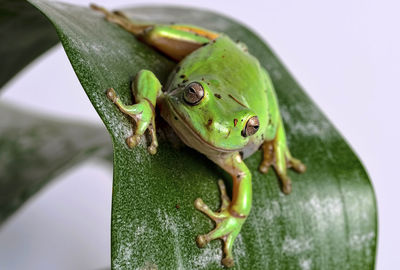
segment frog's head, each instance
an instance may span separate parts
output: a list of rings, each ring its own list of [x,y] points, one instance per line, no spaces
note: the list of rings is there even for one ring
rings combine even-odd
[[[223,152],[236,151],[240,150],[253,141],[252,138],[258,137],[259,140],[263,135],[259,132],[260,126],[260,122],[257,115],[237,98],[228,93],[230,91],[221,91],[216,81],[201,78],[196,80],[184,80],[184,83],[171,84],[170,90],[166,93],[165,98],[169,108],[167,117],[168,121],[185,143],[203,153],[207,154],[212,150],[219,152]]]

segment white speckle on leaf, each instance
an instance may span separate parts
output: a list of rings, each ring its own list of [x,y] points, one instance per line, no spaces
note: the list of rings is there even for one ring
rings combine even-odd
[[[300,258],[299,261],[299,265],[302,270],[310,270],[312,267],[312,261],[313,260],[309,259]]]
[[[107,48],[98,43],[90,43],[90,49],[96,52],[108,51],[110,49],[108,48]]]
[[[125,269],[131,265],[130,260],[132,256],[133,251],[132,246],[132,242],[128,241],[123,241],[125,242],[122,242],[117,253],[118,255],[116,259],[114,261],[114,267],[116,270]],[[125,264],[123,265],[119,264],[118,262],[122,262]]]
[[[136,219],[132,223],[126,224],[124,228],[125,230],[118,233],[118,238],[123,238],[126,232],[133,232],[133,239],[126,239],[126,241],[120,241],[120,244],[116,253],[117,255],[113,262],[114,268],[118,270],[121,269],[133,269],[132,258],[136,258],[143,255],[140,250],[137,249],[137,245],[141,243],[147,245],[151,245],[151,238],[158,234],[150,228],[147,223],[140,219]],[[117,215],[116,222],[121,222],[121,217]],[[152,255],[146,258],[149,260],[153,260]],[[153,268],[139,268],[142,269],[155,269]]]
[[[282,75],[278,69],[275,69],[273,70],[271,75],[277,80],[280,80],[282,77]]]
[[[311,239],[299,238],[293,238],[289,236],[286,236],[282,245],[282,250],[285,254],[290,255],[298,255],[303,253],[312,249],[312,244]]]
[[[202,253],[198,256],[194,258],[194,265],[199,269],[203,269],[208,268],[209,264],[219,263],[222,257],[222,251],[220,248],[216,248],[212,247],[208,244],[205,248],[201,249]]]
[[[278,201],[270,201],[269,203],[270,207],[258,210],[255,211],[257,211],[256,213],[257,217],[261,219],[263,223],[264,222],[270,223],[273,222],[277,217],[278,219],[281,215],[281,210],[280,205]]]
[[[335,197],[331,198],[328,197],[324,198],[318,198],[314,196],[308,201],[308,204],[319,212],[326,212],[334,216],[340,216],[342,212],[342,206],[343,208],[342,202],[340,199]]]
[[[307,209],[310,215],[318,220],[318,225],[322,231],[332,226],[328,223],[335,217],[339,218],[343,218],[343,204],[340,198],[331,197],[319,198],[314,195],[309,200],[302,203],[303,204],[302,208]]]
[[[246,256],[246,249],[245,242],[244,242],[241,234],[239,234],[236,239],[235,241],[234,254],[236,258],[242,258]]]
[[[296,104],[290,107],[290,113],[287,107],[286,109],[284,106],[280,106],[280,111],[282,116],[284,120],[285,125],[291,130],[291,133],[314,137],[314,136],[323,137],[330,137],[332,133],[332,128],[330,124],[326,119],[322,118],[318,112],[314,112],[311,108],[304,108],[302,104]],[[298,121],[297,118],[293,118],[290,116],[295,114],[307,116],[307,121]]]
[[[352,250],[358,250],[356,251],[366,250],[367,253],[370,253],[365,255],[369,256],[370,255],[371,249],[369,248],[371,245],[371,241],[372,243],[375,239],[375,232],[369,232],[371,233],[361,234],[355,234],[350,237],[350,239],[349,244]]]
[[[158,269],[157,265],[154,264],[150,262],[146,262],[144,266],[141,268],[138,269],[141,270],[158,270]]]
[[[139,226],[138,226],[134,233],[134,236],[135,240],[139,238],[140,236],[144,234],[145,230],[147,229],[147,225],[144,223],[143,223]]]
[[[296,134],[300,134],[313,137],[316,136],[322,137],[326,137],[331,135],[331,127],[328,121],[311,121],[311,120],[305,123],[303,122],[298,122],[298,121],[291,123],[288,125],[292,133]]]
[[[174,249],[175,257],[177,261],[177,269],[185,269],[182,259],[182,253],[180,249],[181,245],[179,242],[179,239],[178,224],[174,221],[175,220],[171,217],[165,212],[162,213],[160,209],[158,209],[157,212],[157,216],[160,221],[160,224],[162,224],[162,228],[160,228],[164,231],[169,231],[172,233],[174,242]]]

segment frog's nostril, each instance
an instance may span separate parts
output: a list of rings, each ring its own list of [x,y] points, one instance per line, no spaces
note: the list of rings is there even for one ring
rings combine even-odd
[[[208,130],[212,130],[213,128],[213,119],[209,118],[211,119],[208,119],[207,123],[205,124],[207,125],[205,125]]]

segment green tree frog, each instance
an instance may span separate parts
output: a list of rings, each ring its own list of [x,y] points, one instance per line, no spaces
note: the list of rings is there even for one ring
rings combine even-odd
[[[274,88],[267,72],[259,63],[257,59],[248,53],[245,45],[231,40],[228,36],[190,25],[135,24],[120,12],[110,12],[93,4],[92,8],[102,12],[107,20],[120,26],[133,34],[144,42],[154,47],[179,63],[170,75],[164,87],[150,70],[141,70],[131,85],[136,104],[132,105],[124,105],[112,87],[106,93],[109,99],[124,113],[136,120],[136,128],[131,137],[127,138],[128,147],[133,147],[137,145],[141,136],[148,130],[152,139],[148,151],[154,155],[158,146],[155,128],[155,105],[159,106],[161,115],[169,124],[184,143],[202,153],[231,175],[233,184],[231,200],[228,196],[222,179],[218,182],[221,194],[222,205],[218,211],[212,211],[199,197],[194,203],[195,207],[215,222],[216,226],[211,232],[198,236],[196,240],[199,247],[203,247],[209,242],[215,239],[222,239],[224,256],[222,260],[223,265],[231,268],[234,264],[232,249],[234,242],[250,212],[252,201],[252,192],[251,173],[243,160],[262,146],[264,155],[259,170],[263,173],[267,173],[269,166],[273,166],[282,184],[282,191],[286,194],[291,193],[291,182],[287,174],[287,168],[291,167],[298,172],[304,172],[306,167],[297,159],[293,158],[288,149],[283,125]]]

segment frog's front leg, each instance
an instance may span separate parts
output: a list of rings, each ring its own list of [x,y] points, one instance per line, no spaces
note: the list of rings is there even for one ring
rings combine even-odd
[[[259,170],[263,173],[267,173],[269,166],[273,166],[277,173],[282,183],[282,190],[285,194],[289,194],[292,188],[290,179],[287,175],[287,168],[293,168],[296,172],[302,173],[306,170],[306,166],[299,160],[295,158],[293,158],[291,154],[287,145],[285,133],[282,120],[279,116],[277,130],[276,135],[274,139],[270,141],[265,141],[262,146],[263,150],[263,160],[260,165]]]
[[[155,154],[158,145],[155,128],[155,108],[157,96],[161,93],[161,85],[159,81],[151,71],[145,70],[141,70],[136,76],[135,80],[132,83],[132,89],[135,99],[136,104],[132,105],[124,105],[113,88],[107,89],[107,96],[121,111],[134,119],[136,123],[136,129],[131,137],[127,138],[127,143],[130,148],[136,147],[141,137],[147,129],[149,130],[152,140],[148,150],[151,154]]]
[[[232,202],[227,195],[225,186],[222,180],[218,182],[221,193],[222,204],[220,210],[216,212],[210,210],[208,206],[199,198],[195,201],[195,207],[213,220],[216,224],[215,229],[204,235],[199,235],[197,238],[197,243],[199,247],[203,247],[212,240],[217,239],[222,239],[224,243],[224,247],[223,248],[225,257],[223,258],[222,263],[227,267],[232,267],[234,264],[232,249],[234,242],[250,212],[252,200],[252,195],[251,174],[244,162],[243,162],[239,153],[237,152],[224,157],[210,158],[225,170],[232,176],[233,181]]]

